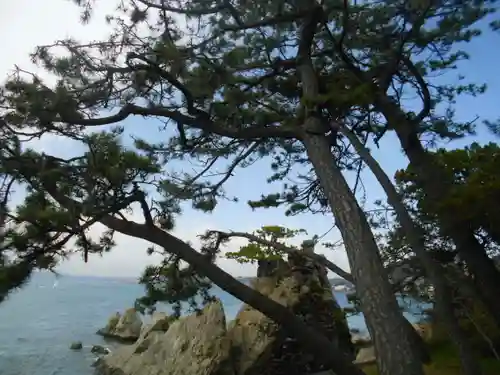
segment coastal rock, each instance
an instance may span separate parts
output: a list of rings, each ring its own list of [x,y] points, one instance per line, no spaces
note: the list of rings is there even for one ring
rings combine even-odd
[[[83,346],[82,342],[78,341],[71,343],[70,348],[72,350],[80,350],[84,347]]]
[[[151,322],[142,326],[139,338],[139,340],[146,338],[150,333],[155,332],[166,332],[168,329],[172,320],[166,313],[162,312],[154,312],[151,319]]]
[[[367,347],[361,348],[357,354],[356,359],[354,362],[355,364],[362,365],[374,363],[376,361],[375,350],[373,346],[371,346]]]
[[[286,273],[288,266],[286,262],[280,259],[275,260],[259,260],[258,263],[257,278],[270,277],[274,276],[279,278],[284,273]]]
[[[284,306],[288,307],[307,322],[323,332],[340,350],[354,359],[354,348],[350,340],[350,336],[345,317],[334,297],[330,287],[325,269],[309,262],[305,256],[289,257],[287,270],[280,264],[277,272],[273,272],[267,263],[265,271],[257,272],[262,276],[252,281],[251,286],[258,291]],[[248,306],[244,305],[228,328],[228,333],[234,349],[234,366],[236,375],[277,375],[293,373],[311,373],[318,372],[324,369],[294,339],[287,337],[283,330],[267,317],[258,311]]]
[[[100,359],[96,365],[97,372],[102,375],[186,375],[190,374],[205,375],[234,375],[231,360],[231,345],[226,333],[226,324],[224,310],[220,301],[215,301],[204,308],[201,313],[188,316],[177,320],[172,323],[166,332],[160,331],[153,331],[138,340],[134,345],[120,348],[110,355]]]
[[[99,355],[106,355],[110,354],[110,350],[107,348],[103,346],[99,345],[93,345],[91,349],[91,353]]]
[[[135,309],[131,308],[125,311],[123,315],[116,313],[109,319],[107,324],[104,328],[99,330],[97,334],[110,339],[127,342],[135,342],[140,337],[143,323],[139,314]]]
[[[411,325],[413,326],[413,327],[420,336],[425,341],[430,341],[432,338],[432,324],[428,323],[416,323]]]
[[[97,333],[104,336],[113,332],[121,317],[121,313],[117,312],[114,314],[109,318],[107,323],[105,327],[99,330],[98,331]]]
[[[357,348],[366,347],[372,345],[372,341],[370,337],[359,333],[360,334],[351,334],[351,341],[353,345]]]
[[[132,345],[120,347],[111,354],[99,359],[95,366],[99,375],[278,375],[319,373],[325,369],[300,343],[288,336],[283,329],[260,312],[246,305],[242,306],[235,319],[227,328],[222,303],[217,301],[207,305],[200,314],[195,314],[173,321],[166,315],[161,313],[154,316],[151,323],[143,325],[138,340]],[[289,258],[288,262],[276,261],[260,261],[258,276],[250,282],[253,288],[291,310],[308,324],[325,334],[338,349],[354,360],[355,354],[345,317],[334,297],[324,268],[310,262],[303,254]],[[116,331],[119,323],[111,330]]]

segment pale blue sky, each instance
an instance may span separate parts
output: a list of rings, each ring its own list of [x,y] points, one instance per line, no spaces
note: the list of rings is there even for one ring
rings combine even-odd
[[[333,223],[332,217],[308,214],[285,218],[282,209],[252,210],[244,204],[247,200],[259,198],[260,194],[275,191],[264,182],[269,175],[269,162],[264,159],[244,170],[239,170],[226,186],[228,192],[238,195],[241,203],[222,202],[213,214],[203,214],[187,207],[174,232],[183,240],[195,240],[197,235],[208,229],[251,231],[263,225],[284,225],[294,228],[304,228],[311,234],[321,235],[329,230]],[[28,0],[22,0],[8,5],[0,4],[0,38],[2,45],[6,45],[8,59],[0,62],[0,76],[4,77],[14,63],[29,68],[27,53],[37,44],[47,43],[67,35],[75,35],[87,39],[89,34],[102,35],[103,24],[92,24],[84,29],[77,24],[78,13],[63,0],[50,0],[43,2],[43,13],[48,16],[25,20],[26,13],[22,12],[23,4],[28,6]],[[457,114],[461,120],[471,120],[477,116],[491,119],[499,116],[500,80],[496,70],[500,54],[496,46],[500,45],[500,34],[489,33],[467,46],[473,58],[462,65],[461,72],[471,81],[486,82],[489,88],[486,94],[477,98],[462,98],[457,105]],[[141,241],[122,236],[118,240],[119,247],[104,258],[92,257],[89,264],[85,264],[79,259],[72,259],[61,266],[63,272],[82,274],[124,276],[137,276],[145,265],[157,261],[145,255],[146,244]],[[381,143],[380,149],[372,148],[373,153],[391,177],[397,169],[406,167],[406,161],[400,151],[399,144],[390,133]],[[157,132],[158,124],[153,121],[140,118],[129,118],[124,123],[127,133],[151,140],[165,139],[165,134]],[[37,147],[51,153],[66,156],[79,152],[75,145],[65,140],[50,138],[38,142]],[[369,173],[365,172],[363,177],[367,192],[368,203],[380,198],[384,199],[381,189]],[[473,141],[487,142],[495,138],[480,124],[477,136],[450,143],[447,147],[460,147]],[[224,260],[219,263],[227,270],[237,275],[251,275],[255,272],[253,267],[242,266],[232,261]],[[333,253],[328,251],[327,256],[344,268],[348,268],[346,257],[341,249]],[[24,24],[32,24],[30,30],[22,31],[16,28],[22,18]],[[339,234],[333,230],[324,239],[330,241],[339,240]],[[30,8],[39,6],[30,2]],[[241,241],[232,245],[234,250]],[[347,178],[352,183],[352,175]]]

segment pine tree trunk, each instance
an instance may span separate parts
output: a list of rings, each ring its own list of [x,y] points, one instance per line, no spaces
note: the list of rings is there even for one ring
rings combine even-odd
[[[453,304],[452,290],[446,279],[445,271],[441,265],[435,261],[425,249],[421,229],[417,227],[407,210],[400,196],[392,182],[380,165],[373,157],[370,152],[359,140],[356,135],[351,132],[340,124],[338,128],[348,139],[365,163],[370,169],[384,190],[388,198],[389,204],[393,207],[405,234],[412,249],[423,266],[429,278],[435,289],[436,311],[441,322],[445,325],[452,340],[458,349],[460,356],[464,375],[481,375],[481,368],[474,355],[467,336],[459,324]]]
[[[408,330],[408,325],[400,310],[381,260],[378,248],[365,215],[340,170],[334,162],[328,138],[323,135],[315,135],[305,132],[302,139],[308,155],[333,212],[344,241],[362,310],[365,316],[368,328],[374,342],[378,366],[381,375],[423,375],[423,370],[418,351],[414,346]],[[321,121],[314,117],[310,117],[305,124],[305,128],[319,126],[311,123]]]
[[[500,328],[500,298],[498,298],[497,287],[500,283],[500,272],[496,267],[493,261],[487,254],[485,249],[475,237],[471,226],[461,221],[459,217],[451,217],[448,213],[437,210],[436,214],[439,220],[442,232],[453,240],[456,246],[458,254],[467,265],[473,279],[478,294],[499,326]],[[438,165],[434,163],[431,156],[423,147],[413,125],[407,119],[398,106],[387,98],[379,98],[378,105],[391,126],[395,131],[406,154],[412,166],[416,172],[417,183],[421,186],[429,199],[438,202],[448,199],[448,190],[447,182],[442,179],[443,174]]]

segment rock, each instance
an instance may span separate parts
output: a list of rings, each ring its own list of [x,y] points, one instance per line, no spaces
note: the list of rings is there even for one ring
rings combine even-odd
[[[166,315],[161,313],[154,315],[151,323],[143,325],[137,341],[131,345],[120,347],[111,354],[100,358],[95,365],[97,373],[103,375],[263,375],[314,374],[326,370],[299,342],[287,336],[285,331],[261,313],[245,304],[238,313],[236,319],[226,326],[224,311],[220,300],[206,306],[200,314],[195,314],[173,321]],[[258,278],[251,280],[252,287],[291,310],[309,324],[327,336],[336,348],[354,360],[354,350],[344,314],[335,300],[324,268],[312,263],[302,255],[288,258],[288,262],[259,262]],[[117,331],[124,317],[120,317],[110,333]]]
[[[357,314],[358,312],[358,311],[355,307],[345,306],[347,307],[343,307],[343,311],[347,314]]]
[[[97,362],[96,369],[100,375],[185,375],[189,374],[210,375],[234,375],[231,359],[231,343],[227,336],[225,316],[222,304],[219,300],[206,306],[200,314],[195,314],[179,319],[172,323],[166,332],[158,331],[151,331],[132,346],[120,348]]]
[[[325,269],[309,262],[307,258],[302,255],[294,257],[289,257],[288,269],[285,273],[281,267],[277,275],[272,273],[269,269],[269,264],[266,264],[266,271],[260,273],[274,276],[261,277],[252,281],[252,287],[268,297],[285,306],[291,308],[293,312],[325,334],[339,349],[354,359],[354,348],[350,340],[350,335],[344,314],[338,305],[333,295]],[[322,366],[297,342],[291,338],[287,338],[283,331],[271,320],[259,312],[246,305],[239,312],[234,321],[229,324],[228,333],[234,348],[234,358],[236,375],[277,375],[294,373],[309,374],[323,370]]]
[[[257,278],[268,277],[275,276],[283,270],[287,268],[286,262],[280,259],[276,260],[259,260],[258,263]]]
[[[143,324],[140,334],[139,340],[146,338],[151,332],[166,332],[168,329],[172,320],[173,319],[163,312],[154,312],[152,316],[151,322],[148,324]]]
[[[412,324],[413,327],[419,335],[424,341],[428,341],[432,339],[433,335],[432,328],[432,324],[430,323],[415,323],[417,324]]]
[[[80,350],[84,347],[83,346],[82,342],[78,341],[71,343],[70,348],[72,350]]]
[[[100,345],[93,345],[90,352],[99,355],[106,355],[110,354],[110,350],[107,348]]]
[[[357,348],[365,347],[370,346],[372,345],[372,341],[370,337],[359,334],[352,334],[351,337],[351,341],[353,345]]]
[[[368,346],[370,347],[361,348],[358,353],[354,362],[355,364],[360,365],[364,365],[373,363],[376,361],[375,350],[373,346]]]
[[[143,323],[139,314],[135,309],[131,308],[126,310],[124,314],[120,318],[113,332],[117,336],[123,339],[138,339],[140,335]]]
[[[99,330],[97,333],[98,334],[109,339],[125,342],[135,342],[140,337],[143,323],[139,314],[135,309],[131,308],[125,311],[123,315],[117,313],[110,318],[105,328]]]
[[[98,334],[105,335],[109,334],[114,331],[121,317],[121,313],[117,312],[109,318],[107,323],[106,326],[98,331]]]

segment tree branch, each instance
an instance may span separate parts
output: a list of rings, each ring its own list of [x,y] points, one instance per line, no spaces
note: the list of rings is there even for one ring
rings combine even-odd
[[[98,221],[113,231],[150,242],[162,248],[191,265],[200,275],[206,277],[223,290],[264,314],[283,327],[288,334],[297,338],[306,349],[328,368],[342,374],[363,375],[365,373],[351,363],[345,354],[339,352],[336,348],[323,334],[310,327],[286,307],[240,282],[207,259],[205,255],[198,252],[186,243],[156,226],[147,223],[141,224],[116,217],[115,213],[104,212],[86,213],[87,209],[83,204],[69,197],[58,188],[58,181],[49,178],[45,179],[41,178],[39,187],[49,194],[56,202],[77,217],[90,216],[91,221]],[[36,160],[26,159],[22,161],[18,159],[11,159],[11,164],[27,174],[38,175],[40,167]],[[121,202],[120,206],[114,210],[122,209],[125,204],[140,201],[143,196],[133,194]],[[46,166],[56,168],[59,164],[52,160],[52,165]],[[50,163],[50,159],[45,159]]]
[[[146,6],[164,11],[191,16],[200,16],[209,15],[225,11],[227,10],[235,19],[238,25],[233,25],[222,28],[222,31],[231,31],[233,32],[269,26],[274,26],[281,23],[293,22],[299,18],[304,17],[307,13],[307,11],[297,12],[291,12],[287,14],[279,14],[273,17],[268,17],[262,20],[244,24],[246,23],[241,22],[240,17],[235,17],[237,14],[234,7],[229,2],[225,2],[220,5],[204,9],[194,10],[196,9],[187,9],[172,7],[165,5],[166,1],[162,1],[162,4],[156,4],[150,1],[144,0],[137,0],[141,3]]]
[[[214,14],[223,11],[228,7],[224,4],[208,8],[195,10],[196,9],[190,9],[192,10],[181,8],[173,7],[165,5],[166,1],[162,1],[161,4],[157,4],[151,1],[143,0],[136,0],[139,2],[148,7],[158,9],[164,11],[191,16],[200,16]]]
[[[148,241],[161,247],[188,263],[201,275],[206,277],[223,290],[266,315],[277,323],[282,325],[285,330],[295,337],[321,362],[329,368],[344,374],[363,375],[365,373],[355,366],[344,354],[339,352],[323,334],[311,328],[284,306],[266,297],[257,291],[240,282],[214,264],[208,261],[204,255],[199,253],[183,241],[155,226],[123,220],[111,215],[106,215],[98,220],[104,225],[113,230],[123,234]],[[64,207],[78,211],[79,203],[59,193],[54,186],[45,185],[46,191]]]
[[[59,120],[68,124],[86,126],[102,126],[117,123],[124,120],[131,115],[139,115],[145,117],[151,117],[156,116],[169,118],[176,122],[211,133],[213,133],[231,138],[247,140],[265,138],[281,138],[290,139],[299,137],[295,129],[281,126],[256,128],[234,129],[221,125],[217,124],[210,119],[207,114],[195,117],[186,115],[178,111],[171,110],[164,107],[156,107],[148,108],[128,103],[116,114],[105,117],[86,119],[61,116]]]
[[[344,279],[354,284],[354,280],[351,274],[345,271],[322,255],[312,252],[304,251],[276,242],[267,240],[252,234],[244,232],[225,232],[212,230],[207,233],[213,233],[218,235],[221,239],[225,239],[233,237],[245,238],[263,245],[272,247],[288,254],[297,254],[304,255],[324,266]]]
[[[154,226],[154,221],[149,206],[146,201],[146,198],[145,193],[138,188],[137,184],[134,184],[134,194],[136,195],[141,207],[142,212],[145,219],[145,224],[148,226]]]
[[[428,86],[423,77],[420,73],[418,69],[411,60],[407,57],[403,55],[402,60],[407,67],[409,71],[415,78],[417,82],[421,92],[422,96],[423,106],[419,113],[415,118],[411,120],[414,125],[418,125],[424,118],[428,116],[432,109],[432,103],[431,94]]]
[[[220,188],[232,175],[237,166],[241,163],[247,158],[257,149],[261,142],[255,142],[249,147],[240,153],[232,162],[224,173],[224,177],[216,184],[210,189],[214,192]]]

